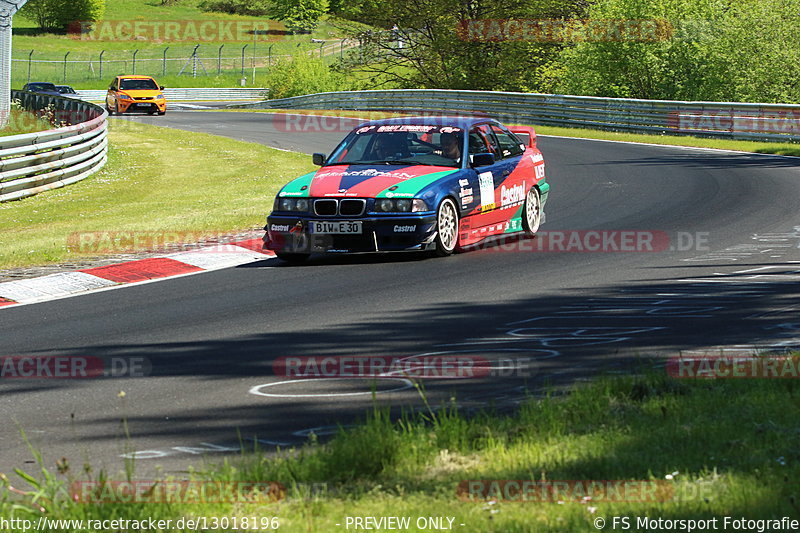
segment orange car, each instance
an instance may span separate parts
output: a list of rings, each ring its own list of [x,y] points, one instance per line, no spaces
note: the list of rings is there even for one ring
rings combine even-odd
[[[158,85],[154,78],[147,76],[133,75],[129,76],[117,76],[109,87],[106,99],[106,109],[109,115],[131,112],[143,112],[162,115],[166,113],[167,104],[163,93],[164,87]]]

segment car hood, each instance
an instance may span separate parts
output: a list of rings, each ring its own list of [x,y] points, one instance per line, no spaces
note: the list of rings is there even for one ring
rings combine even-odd
[[[154,97],[159,94],[161,94],[161,90],[121,90],[121,92],[130,96],[135,97]]]
[[[300,197],[348,197],[371,198],[413,197],[428,185],[459,170],[455,168],[423,165],[330,165],[291,181],[281,192],[279,196]]]

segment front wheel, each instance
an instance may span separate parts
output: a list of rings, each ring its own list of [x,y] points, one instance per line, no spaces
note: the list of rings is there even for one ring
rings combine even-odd
[[[290,264],[300,264],[305,262],[310,256],[310,254],[296,253],[292,253],[276,252],[276,257],[281,260]]]
[[[538,190],[536,187],[532,187],[528,193],[525,201],[523,221],[523,228],[526,234],[533,237],[538,231],[541,223],[542,208],[541,210],[541,198]]]
[[[160,116],[164,116],[166,113],[166,111],[158,111],[157,115],[158,114]]]
[[[451,199],[447,198],[441,202],[437,211],[437,235],[435,240],[436,248],[436,254],[440,256],[449,256],[455,251],[458,241],[459,213],[455,204]]]

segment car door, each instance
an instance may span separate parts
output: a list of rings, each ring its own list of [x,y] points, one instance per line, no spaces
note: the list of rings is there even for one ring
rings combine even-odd
[[[498,223],[502,220],[498,208],[500,198],[497,189],[497,184],[502,183],[509,165],[500,158],[502,154],[488,124],[481,124],[471,128],[468,137],[468,151],[471,170],[467,175],[468,184],[460,183],[462,191],[466,189],[469,193],[471,204],[461,206],[467,209],[460,228],[460,237],[462,245],[472,244],[499,232]],[[474,155],[486,153],[494,155],[497,160],[491,165],[476,167],[472,166]]]

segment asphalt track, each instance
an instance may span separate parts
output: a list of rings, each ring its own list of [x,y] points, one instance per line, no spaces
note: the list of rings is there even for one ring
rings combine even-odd
[[[424,388],[432,406],[455,398],[465,409],[513,407],[530,392],[608,371],[626,372],[641,359],[656,361],[678,354],[781,348],[800,345],[800,232],[797,211],[800,184],[799,159],[556,138],[539,138],[552,188],[544,230],[570,237],[575,231],[597,230],[610,237],[603,249],[594,251],[532,251],[534,240],[435,260],[414,255],[317,259],[302,267],[283,267],[277,260],[0,311],[0,355],[67,355],[146,358],[152,374],[145,378],[77,380],[3,380],[0,384],[0,472],[31,464],[32,456],[21,436],[22,429],[50,467],[61,457],[116,472],[122,469],[122,457],[137,457],[137,475],[145,478],[159,467],[173,473],[238,450],[241,440],[266,450],[303,443],[310,432],[325,436],[337,423],[347,424],[372,404],[370,381],[354,379],[287,383],[271,369],[274,359],[291,356],[407,356],[430,353],[476,356],[495,362],[492,374],[475,379],[426,379]],[[304,152],[330,151],[342,132],[288,132],[263,113],[171,112],[165,117],[141,117],[134,120],[218,134]],[[622,230],[666,233],[670,243],[652,252],[617,252],[612,244]],[[375,386],[379,403],[420,407],[419,393],[402,380],[384,380]]]

